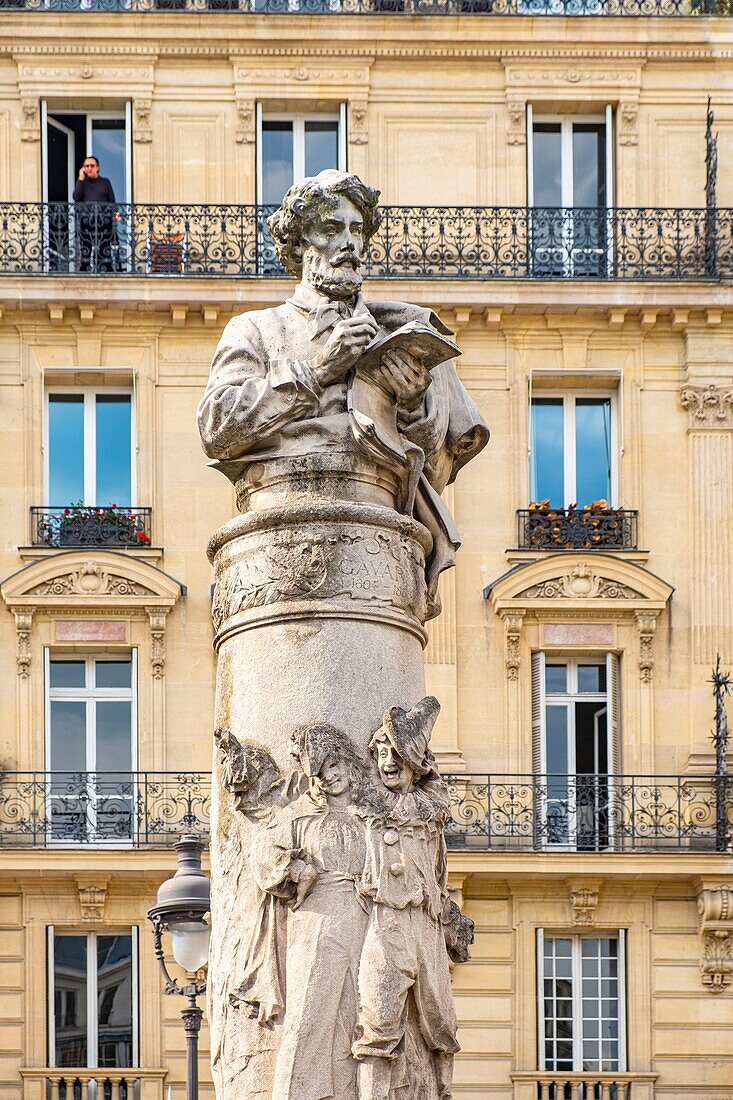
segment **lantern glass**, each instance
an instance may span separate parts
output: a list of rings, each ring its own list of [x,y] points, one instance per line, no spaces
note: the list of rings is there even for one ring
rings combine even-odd
[[[210,932],[210,926],[202,921],[186,921],[170,925],[174,960],[185,970],[189,973],[195,973],[206,965],[208,959]]]

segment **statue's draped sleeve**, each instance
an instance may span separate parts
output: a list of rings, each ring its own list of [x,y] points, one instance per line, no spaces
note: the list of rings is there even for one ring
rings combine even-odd
[[[287,358],[271,359],[265,347],[262,328],[253,319],[251,313],[234,318],[227,324],[215,353],[208,384],[198,410],[198,422],[204,448],[209,458],[225,460],[258,451],[269,444],[286,424],[317,414],[321,390],[306,361]]]

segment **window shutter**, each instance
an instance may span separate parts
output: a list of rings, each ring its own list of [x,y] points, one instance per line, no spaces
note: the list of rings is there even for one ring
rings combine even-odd
[[[610,653],[606,656],[607,674],[608,712],[608,765],[609,775],[618,776],[621,772],[620,735],[620,665],[618,655]]]
[[[535,651],[532,655],[532,672],[531,679],[532,701],[532,768],[535,776],[542,774],[545,769],[545,653]]]

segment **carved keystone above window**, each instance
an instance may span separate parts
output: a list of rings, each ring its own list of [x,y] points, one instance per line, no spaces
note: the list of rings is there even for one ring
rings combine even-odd
[[[87,550],[62,553],[33,562],[10,576],[0,586],[0,592],[7,607],[15,615],[17,635],[17,662],[19,675],[27,679],[34,654],[33,621],[38,616],[57,621],[73,620],[74,631],[56,630],[56,641],[85,640],[85,633],[80,629],[87,620],[93,625],[89,639],[111,640],[102,628],[107,620],[126,618],[147,619],[149,625],[151,669],[155,678],[162,678],[165,661],[165,625],[167,615],[185,592],[185,587],[178,581],[146,562],[132,556],[110,551],[100,551],[91,556]],[[121,630],[114,640],[125,640]]]
[[[517,680],[523,645],[522,638],[530,623],[542,625],[542,635],[554,639],[553,645],[577,648],[629,649],[636,652],[641,682],[650,683],[653,666],[653,643],[657,618],[665,608],[674,591],[671,586],[638,564],[609,555],[593,554],[592,562],[580,552],[542,560],[519,564],[490,584],[482,594],[503,621],[505,630],[505,661],[507,680]]]
[[[700,922],[701,946],[700,966],[702,983],[713,993],[720,993],[733,982],[733,883],[720,883],[713,885],[704,883],[698,895],[698,910]]]

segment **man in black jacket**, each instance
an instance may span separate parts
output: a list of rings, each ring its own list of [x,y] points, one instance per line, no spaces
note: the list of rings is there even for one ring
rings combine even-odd
[[[99,160],[94,156],[90,155],[85,158],[73,191],[73,198],[76,205],[77,233],[80,255],[79,271],[92,273],[109,272],[114,269],[113,256],[113,247],[116,243],[115,220],[120,221],[121,215],[112,209],[116,201],[112,185],[109,179],[99,175]]]

